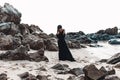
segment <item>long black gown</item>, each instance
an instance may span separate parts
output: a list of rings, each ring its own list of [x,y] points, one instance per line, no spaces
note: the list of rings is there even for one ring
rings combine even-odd
[[[66,42],[65,41],[65,34],[59,33],[61,34],[57,34],[58,41],[59,53],[59,60],[63,60],[64,62],[64,60],[75,61],[70,51],[67,46]]]

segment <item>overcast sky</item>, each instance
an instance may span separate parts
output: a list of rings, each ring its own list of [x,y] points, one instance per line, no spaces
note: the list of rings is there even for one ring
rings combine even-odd
[[[10,4],[12,5],[19,10],[22,14],[22,23],[33,24],[37,25],[46,33],[56,33],[56,31],[57,25],[61,24],[66,31],[67,32],[71,32],[82,31],[86,33],[90,33],[98,31],[100,29],[105,29],[109,27],[111,28],[116,26],[119,27],[120,27],[120,0],[0,0],[0,5],[2,5],[3,6],[5,2]]]

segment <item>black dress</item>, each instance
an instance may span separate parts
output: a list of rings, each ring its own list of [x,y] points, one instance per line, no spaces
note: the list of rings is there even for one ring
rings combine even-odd
[[[67,46],[66,42],[65,41],[65,34],[61,33],[59,34],[57,34],[58,41],[59,53],[59,60],[64,60],[75,61],[74,58],[73,58],[71,53]]]

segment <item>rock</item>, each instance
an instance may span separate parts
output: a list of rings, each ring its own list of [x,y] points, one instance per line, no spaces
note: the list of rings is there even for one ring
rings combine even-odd
[[[120,69],[120,63],[118,63],[113,67]]]
[[[8,74],[2,73],[0,75],[0,80],[8,80],[7,75]]]
[[[105,34],[105,30],[100,30],[95,33],[99,34]]]
[[[81,47],[79,42],[74,42],[68,41],[67,44],[69,48],[73,49],[77,49],[81,48]]]
[[[39,49],[38,51],[33,53],[29,53],[30,59],[32,61],[37,61],[35,62],[44,61],[49,61],[47,57],[45,56],[44,55],[44,49]]]
[[[45,39],[44,41],[45,45],[45,49],[49,51],[58,51],[58,48],[56,39],[52,38],[48,38],[50,39]]]
[[[42,48],[45,48],[43,39],[38,37],[39,36],[36,36],[31,34],[28,34],[24,35],[24,40],[22,40],[22,43],[25,44],[29,44],[31,49],[38,50]]]
[[[120,78],[116,76],[112,76],[110,77],[105,77],[105,79],[103,80],[120,80]]]
[[[69,80],[76,80],[76,77],[74,76],[70,76],[66,79]]]
[[[30,34],[30,32],[28,28],[30,27],[28,26],[30,25],[26,24],[21,23],[23,24],[18,24],[19,30],[22,35]]]
[[[111,39],[107,42],[110,44],[120,44],[120,39]]]
[[[81,68],[74,68],[72,69],[68,72],[74,75],[78,76],[85,73],[83,71]]]
[[[107,59],[102,59],[98,62],[106,63],[107,61]]]
[[[106,33],[110,35],[114,35],[118,34],[118,28],[116,27],[112,28],[109,28],[105,30],[105,34]]]
[[[36,76],[33,75],[28,72],[24,72],[26,73],[19,74],[19,77],[23,80],[37,80]]]
[[[105,73],[107,73],[107,70],[102,66],[99,70]]]
[[[96,65],[91,65],[93,64],[89,65],[88,65],[83,68],[83,72],[85,73],[85,80],[101,80],[99,79],[103,80],[105,76],[105,73],[102,71],[98,70],[95,66]]]
[[[1,32],[7,35],[12,35],[13,36],[18,33],[19,33],[18,26],[15,24],[11,22],[3,22],[5,23],[0,23],[0,32]]]
[[[39,80],[49,80],[48,77],[48,76],[41,75],[37,75],[36,78]]]
[[[106,63],[111,64],[115,64],[119,62],[120,62],[120,53],[118,53],[114,55],[106,61],[108,62]]]
[[[7,3],[6,4],[5,2],[4,7],[0,8],[0,21],[5,22],[14,22],[15,24],[19,24],[21,20],[21,13],[11,5]]]
[[[29,51],[30,50],[29,45],[23,46],[22,44],[21,46],[14,50],[8,50],[7,52],[0,54],[0,59],[3,60],[29,60],[28,50]]]
[[[20,79],[21,78],[25,78],[29,76],[29,72],[25,72],[21,74],[19,74]]]
[[[12,40],[13,37],[10,35],[7,36],[1,33],[0,36],[0,49],[3,50],[7,50],[11,49],[13,41]]]
[[[44,31],[40,29],[39,26],[34,25],[30,25],[28,28],[31,34],[34,33],[35,33],[39,34],[43,32]]]
[[[65,64],[59,64],[59,63],[55,65],[51,68],[53,69],[60,70],[67,70],[65,69],[69,67],[69,66]]]

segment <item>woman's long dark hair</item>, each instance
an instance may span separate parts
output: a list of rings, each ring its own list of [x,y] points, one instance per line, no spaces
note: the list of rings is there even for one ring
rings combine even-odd
[[[62,28],[62,25],[58,25],[57,28],[57,33],[58,31],[58,30]]]

